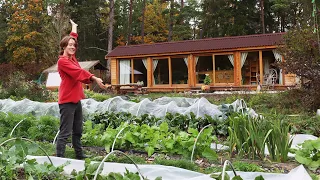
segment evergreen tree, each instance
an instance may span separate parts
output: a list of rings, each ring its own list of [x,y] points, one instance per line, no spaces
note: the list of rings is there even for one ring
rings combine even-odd
[[[105,63],[104,57],[107,51],[106,44],[107,39],[105,31],[103,31],[103,26],[100,19],[101,15],[100,12],[100,8],[105,6],[105,0],[71,0],[70,3],[71,10],[70,14],[72,19],[78,24],[78,35],[79,33],[78,42],[79,46],[78,47],[77,54],[78,58],[82,61],[87,60],[101,60],[102,63]]]
[[[7,49],[5,43],[7,38],[8,28],[7,22],[6,19],[9,16],[4,8],[3,4],[2,6],[0,2],[0,64],[8,61],[6,58]]]

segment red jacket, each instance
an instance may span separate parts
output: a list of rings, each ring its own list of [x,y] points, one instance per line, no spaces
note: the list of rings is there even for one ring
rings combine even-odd
[[[58,71],[60,75],[61,79],[61,81],[59,89],[59,93],[58,104],[70,103],[78,103],[80,100],[85,98],[84,92],[83,90],[82,83],[88,84],[92,82],[91,81],[90,78],[94,75],[89,72],[81,68],[77,60],[74,55],[73,55],[70,60],[68,56],[59,56],[58,65]],[[70,35],[76,38],[79,36],[75,33],[70,33]]]

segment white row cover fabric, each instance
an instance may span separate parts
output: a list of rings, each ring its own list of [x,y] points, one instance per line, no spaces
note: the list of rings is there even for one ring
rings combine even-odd
[[[262,175],[265,180],[312,180],[312,179],[306,170],[303,166],[304,165],[299,165],[299,166],[291,170],[288,174],[272,173],[251,172],[237,172],[237,175],[239,175],[245,180],[254,180],[255,178],[256,177]],[[233,172],[227,172],[231,179],[232,178],[234,177]]]
[[[205,117],[205,115],[212,116],[210,117],[222,120],[226,118],[224,113],[225,109],[220,106],[212,104],[205,98],[195,98],[173,97],[163,97],[152,101],[146,98],[138,103],[125,100],[119,96],[105,100],[102,102],[98,102],[92,99],[85,99],[81,101],[84,115],[85,117],[93,113],[105,113],[106,111],[121,112],[127,112],[137,116],[145,114],[153,115],[160,118],[165,116],[167,112],[174,114],[176,113],[189,115],[192,111],[197,117]],[[16,114],[26,114],[30,113],[38,117],[46,115],[60,117],[59,108],[56,102],[47,103],[37,102],[26,99],[19,101],[14,101],[10,99],[0,100],[0,112],[10,112]],[[237,112],[242,112],[243,108],[249,109],[249,114],[252,116],[257,116],[254,110],[250,109],[243,105],[243,101],[238,100],[233,103],[224,105],[222,106]]]
[[[139,168],[143,176],[147,177],[149,179],[154,179],[157,177],[161,176],[163,180],[213,180],[213,178],[210,178],[210,175],[200,173],[175,167],[170,166],[156,165],[138,165]],[[252,172],[241,172],[237,171],[236,173],[246,180],[254,180],[255,177],[262,175],[265,180],[312,180],[308,173],[302,165],[300,165],[292,170],[287,174],[274,173]],[[54,165],[57,166],[62,165],[68,161],[71,163],[65,167],[63,171],[67,174],[71,174],[74,168],[78,172],[84,170],[84,161],[64,158],[54,157],[50,156],[51,159]],[[137,172],[136,167],[132,164],[105,162],[104,167],[101,173],[102,175],[106,175],[112,172],[120,173],[124,173],[126,168],[131,172]],[[50,162],[46,156],[27,156],[28,159],[35,159],[39,163]],[[232,179],[233,175],[234,177],[233,172],[227,172]],[[99,162],[91,162],[94,163],[101,163]]]

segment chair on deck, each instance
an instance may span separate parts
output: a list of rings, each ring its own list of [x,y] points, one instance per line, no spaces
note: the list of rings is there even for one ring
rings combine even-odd
[[[258,72],[256,76],[258,84],[259,86],[260,84],[261,88],[265,88],[269,90],[271,86],[273,90],[274,89],[274,85],[275,85],[278,78],[278,74],[276,69],[270,68],[269,71],[264,74],[263,78],[263,82],[261,85],[260,79],[260,75]]]

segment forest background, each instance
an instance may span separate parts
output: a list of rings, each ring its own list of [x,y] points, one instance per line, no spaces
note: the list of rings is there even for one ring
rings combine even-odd
[[[305,81],[297,94],[288,96],[294,104],[298,101],[302,103],[298,105],[312,112],[320,107],[320,40],[318,23],[320,0],[0,0],[0,99],[10,98],[17,99],[27,98],[37,101],[51,101],[49,94],[41,84],[45,80],[42,71],[57,62],[59,50],[59,43],[61,38],[69,33],[71,29],[69,19],[73,20],[78,24],[79,42],[77,57],[79,61],[94,60],[99,60],[108,67],[108,63],[105,59],[105,55],[117,46],[151,43],[201,39],[209,38],[281,32],[287,32],[279,49],[285,60],[280,66],[286,72],[295,74]]]
[[[312,27],[316,24],[314,20],[319,14],[315,9],[316,0],[185,0],[0,0],[0,80],[4,81],[12,72],[23,71],[27,74],[29,79],[37,79],[44,69],[56,63],[58,56],[60,39],[70,31],[69,18],[78,23],[79,45],[77,56],[80,61],[91,60],[99,60],[108,66],[105,55],[117,46],[138,44],[200,39],[207,38],[269,33],[284,32],[294,28]]]

